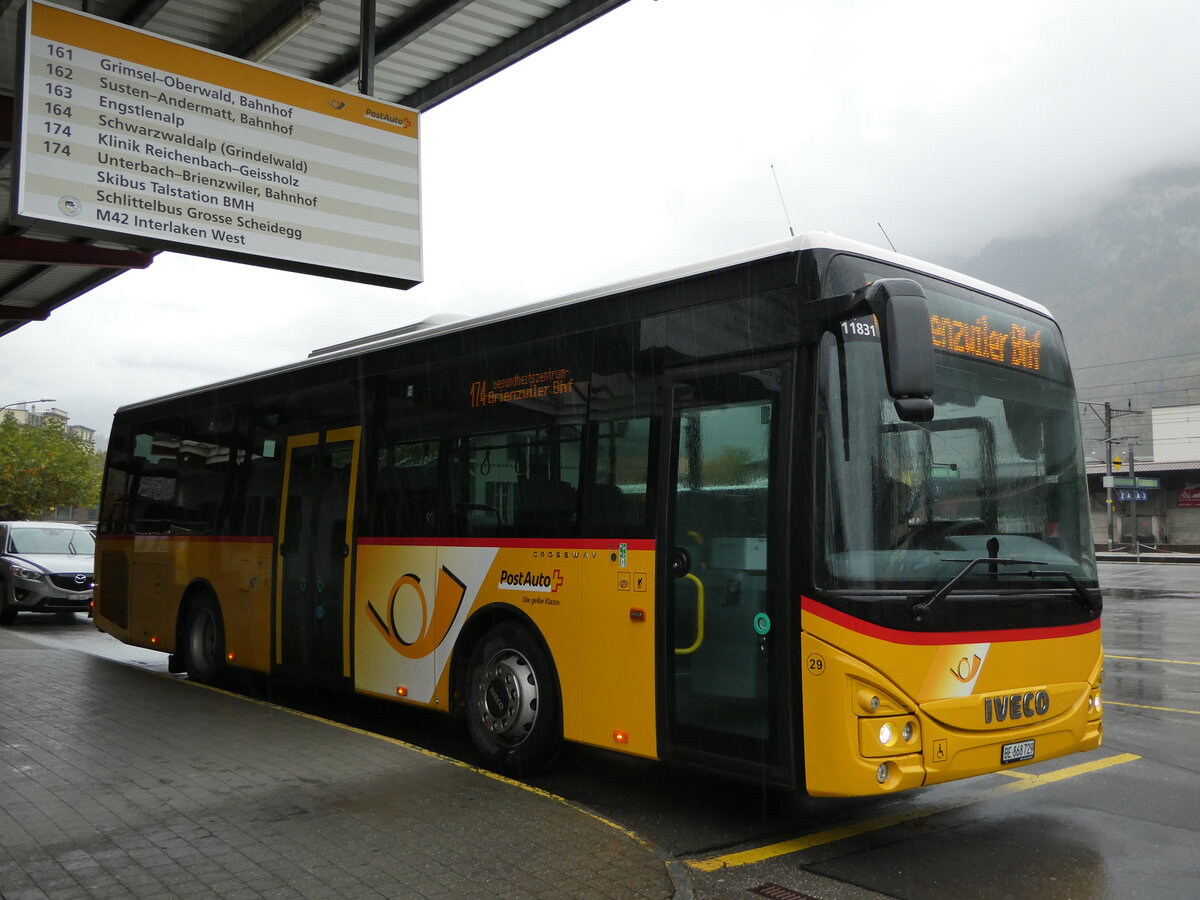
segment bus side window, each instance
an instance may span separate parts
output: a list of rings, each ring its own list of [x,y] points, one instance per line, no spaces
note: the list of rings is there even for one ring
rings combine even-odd
[[[197,436],[181,440],[177,463],[177,484],[171,512],[171,533],[188,534],[229,534],[230,519],[239,519],[241,499],[234,488],[239,482],[237,469],[245,461],[229,446],[233,441],[232,434],[208,434],[200,436],[194,427],[189,432]]]
[[[375,534],[387,536],[424,536],[433,534],[436,522],[439,448],[439,442],[434,440],[393,443],[379,450],[375,486],[372,495],[372,529]]]
[[[586,514],[588,534],[597,537],[643,536],[648,534],[647,511],[647,489],[650,452],[650,417],[597,422],[594,427],[592,455],[594,462]]]
[[[132,430],[127,426],[115,428],[110,436],[101,508],[104,512],[99,524],[99,532],[107,534],[124,534],[128,532],[131,495],[136,477],[136,463],[132,457]]]
[[[141,430],[135,435],[134,456],[140,463],[133,491],[131,518],[133,532],[139,534],[164,534],[169,532],[178,479],[178,454],[181,443],[180,429],[177,423],[164,423],[158,426]]]
[[[280,461],[276,455],[277,444],[270,438],[265,439],[259,438],[244,464],[247,468],[244,483],[240,487],[240,501],[242,508],[242,533],[252,536],[274,535],[278,526],[278,494],[281,476]]]
[[[664,324],[660,316],[596,330],[590,384],[583,516],[586,536],[604,538],[645,538],[653,536],[653,500],[650,475],[658,441],[659,380],[656,376],[664,335],[654,323]]]
[[[575,426],[554,426],[495,434],[478,435],[458,440],[451,470],[454,474],[454,496],[453,535],[461,537],[570,537],[578,535],[578,490],[581,439]]]

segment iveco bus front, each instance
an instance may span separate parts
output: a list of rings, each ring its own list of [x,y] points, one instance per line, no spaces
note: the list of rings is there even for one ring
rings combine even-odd
[[[851,297],[883,279],[903,278],[919,285],[928,305],[934,372],[931,408],[915,413],[888,388],[897,355],[919,360],[926,349],[904,346],[878,317],[863,314],[864,307],[837,300],[852,316],[835,322],[820,340],[815,434],[816,564],[812,595],[801,598],[806,783],[813,794],[850,795],[936,783],[1100,745],[1100,598],[1090,535],[1075,392],[1061,334],[1044,309],[1019,298],[981,291],[845,253],[829,259],[822,283],[824,297]]]

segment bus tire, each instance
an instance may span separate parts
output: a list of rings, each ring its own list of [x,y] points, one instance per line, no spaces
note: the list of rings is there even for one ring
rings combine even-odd
[[[466,711],[467,727],[472,742],[488,767],[509,775],[524,776],[544,769],[554,760],[562,742],[560,694],[552,661],[541,641],[526,627],[514,622],[501,622],[491,628],[474,648],[469,666]]]
[[[225,648],[223,623],[217,603],[211,596],[201,596],[194,600],[189,609],[184,631],[184,653],[188,678],[203,684],[215,684],[223,674],[225,663]]]

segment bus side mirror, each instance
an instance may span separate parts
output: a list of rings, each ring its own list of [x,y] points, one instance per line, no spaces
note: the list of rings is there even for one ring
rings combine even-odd
[[[934,412],[932,398],[935,383],[932,335],[928,305],[920,285],[910,279],[892,278],[877,280],[867,287],[864,299],[879,322],[883,360],[888,388],[900,420],[912,422],[932,420]]]

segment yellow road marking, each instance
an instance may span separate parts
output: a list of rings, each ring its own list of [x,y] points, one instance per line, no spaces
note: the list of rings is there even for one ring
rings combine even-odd
[[[1060,781],[1140,759],[1136,754],[1120,754],[1114,756],[1039,775],[1024,777],[973,796],[835,828],[777,843],[710,858],[686,861],[688,866],[705,871],[714,871],[722,868],[746,865],[877,831],[910,821],[920,819]]]
[[[1151,662],[1172,664],[1200,666],[1200,661],[1173,660],[1169,659],[1147,658],[1142,657],[1105,654],[1105,658],[1145,662]]]
[[[1200,715],[1200,711],[1155,706],[1130,703],[1110,700],[1106,699],[1104,702],[1108,705],[1112,705],[1176,713],[1181,713],[1195,715]]]
[[[1018,770],[1004,770],[994,774],[1004,775],[1016,779],[1027,779],[1036,778],[1036,775]]]

